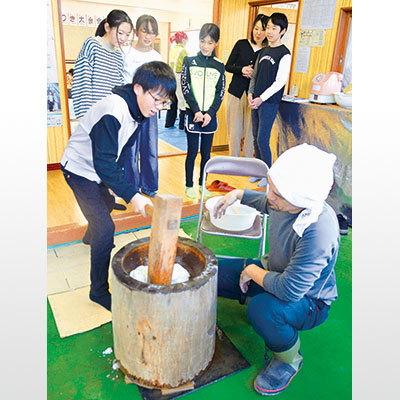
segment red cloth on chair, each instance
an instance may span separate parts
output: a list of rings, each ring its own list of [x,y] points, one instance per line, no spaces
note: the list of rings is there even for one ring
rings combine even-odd
[[[236,189],[236,188],[229,185],[228,184],[228,183],[217,180],[216,180],[211,183],[211,184],[206,186],[207,189],[211,191],[229,192]]]

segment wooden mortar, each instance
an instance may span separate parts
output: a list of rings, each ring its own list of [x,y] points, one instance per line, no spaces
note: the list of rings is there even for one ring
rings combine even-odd
[[[217,287],[217,261],[215,256],[207,247],[190,239],[178,237],[176,261],[190,272],[190,279],[182,283],[163,285],[139,282],[129,276],[131,271],[141,265],[148,265],[149,238],[140,239],[126,245],[115,254],[112,260],[112,318],[114,341],[114,352],[123,372],[139,385],[152,388],[173,388],[183,385],[199,376],[210,364],[214,355],[215,343]]]

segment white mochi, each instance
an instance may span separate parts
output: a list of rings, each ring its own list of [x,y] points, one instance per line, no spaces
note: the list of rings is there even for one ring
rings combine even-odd
[[[189,272],[183,267],[179,264],[174,264],[173,272],[171,280],[171,284],[180,283],[184,282],[189,280],[190,276]],[[149,283],[148,278],[148,266],[141,265],[136,268],[130,272],[130,276],[135,279],[141,282],[145,283]]]

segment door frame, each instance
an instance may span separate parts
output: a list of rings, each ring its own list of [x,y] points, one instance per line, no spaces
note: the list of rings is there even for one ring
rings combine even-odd
[[[343,69],[345,61],[347,47],[348,43],[350,28],[352,21],[352,7],[344,7],[346,8],[341,8],[340,13],[339,22],[334,52],[332,63],[331,71],[343,73]]]

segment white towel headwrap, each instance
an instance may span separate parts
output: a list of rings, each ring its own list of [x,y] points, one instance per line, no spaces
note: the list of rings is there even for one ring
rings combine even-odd
[[[287,150],[278,157],[269,170],[269,175],[277,189],[284,198],[293,205],[304,209],[299,215],[293,225],[293,229],[301,238],[305,229],[317,220],[322,211],[324,202],[328,195],[333,184],[333,166],[336,160],[336,155],[323,151],[314,146],[306,144],[301,144]]]

